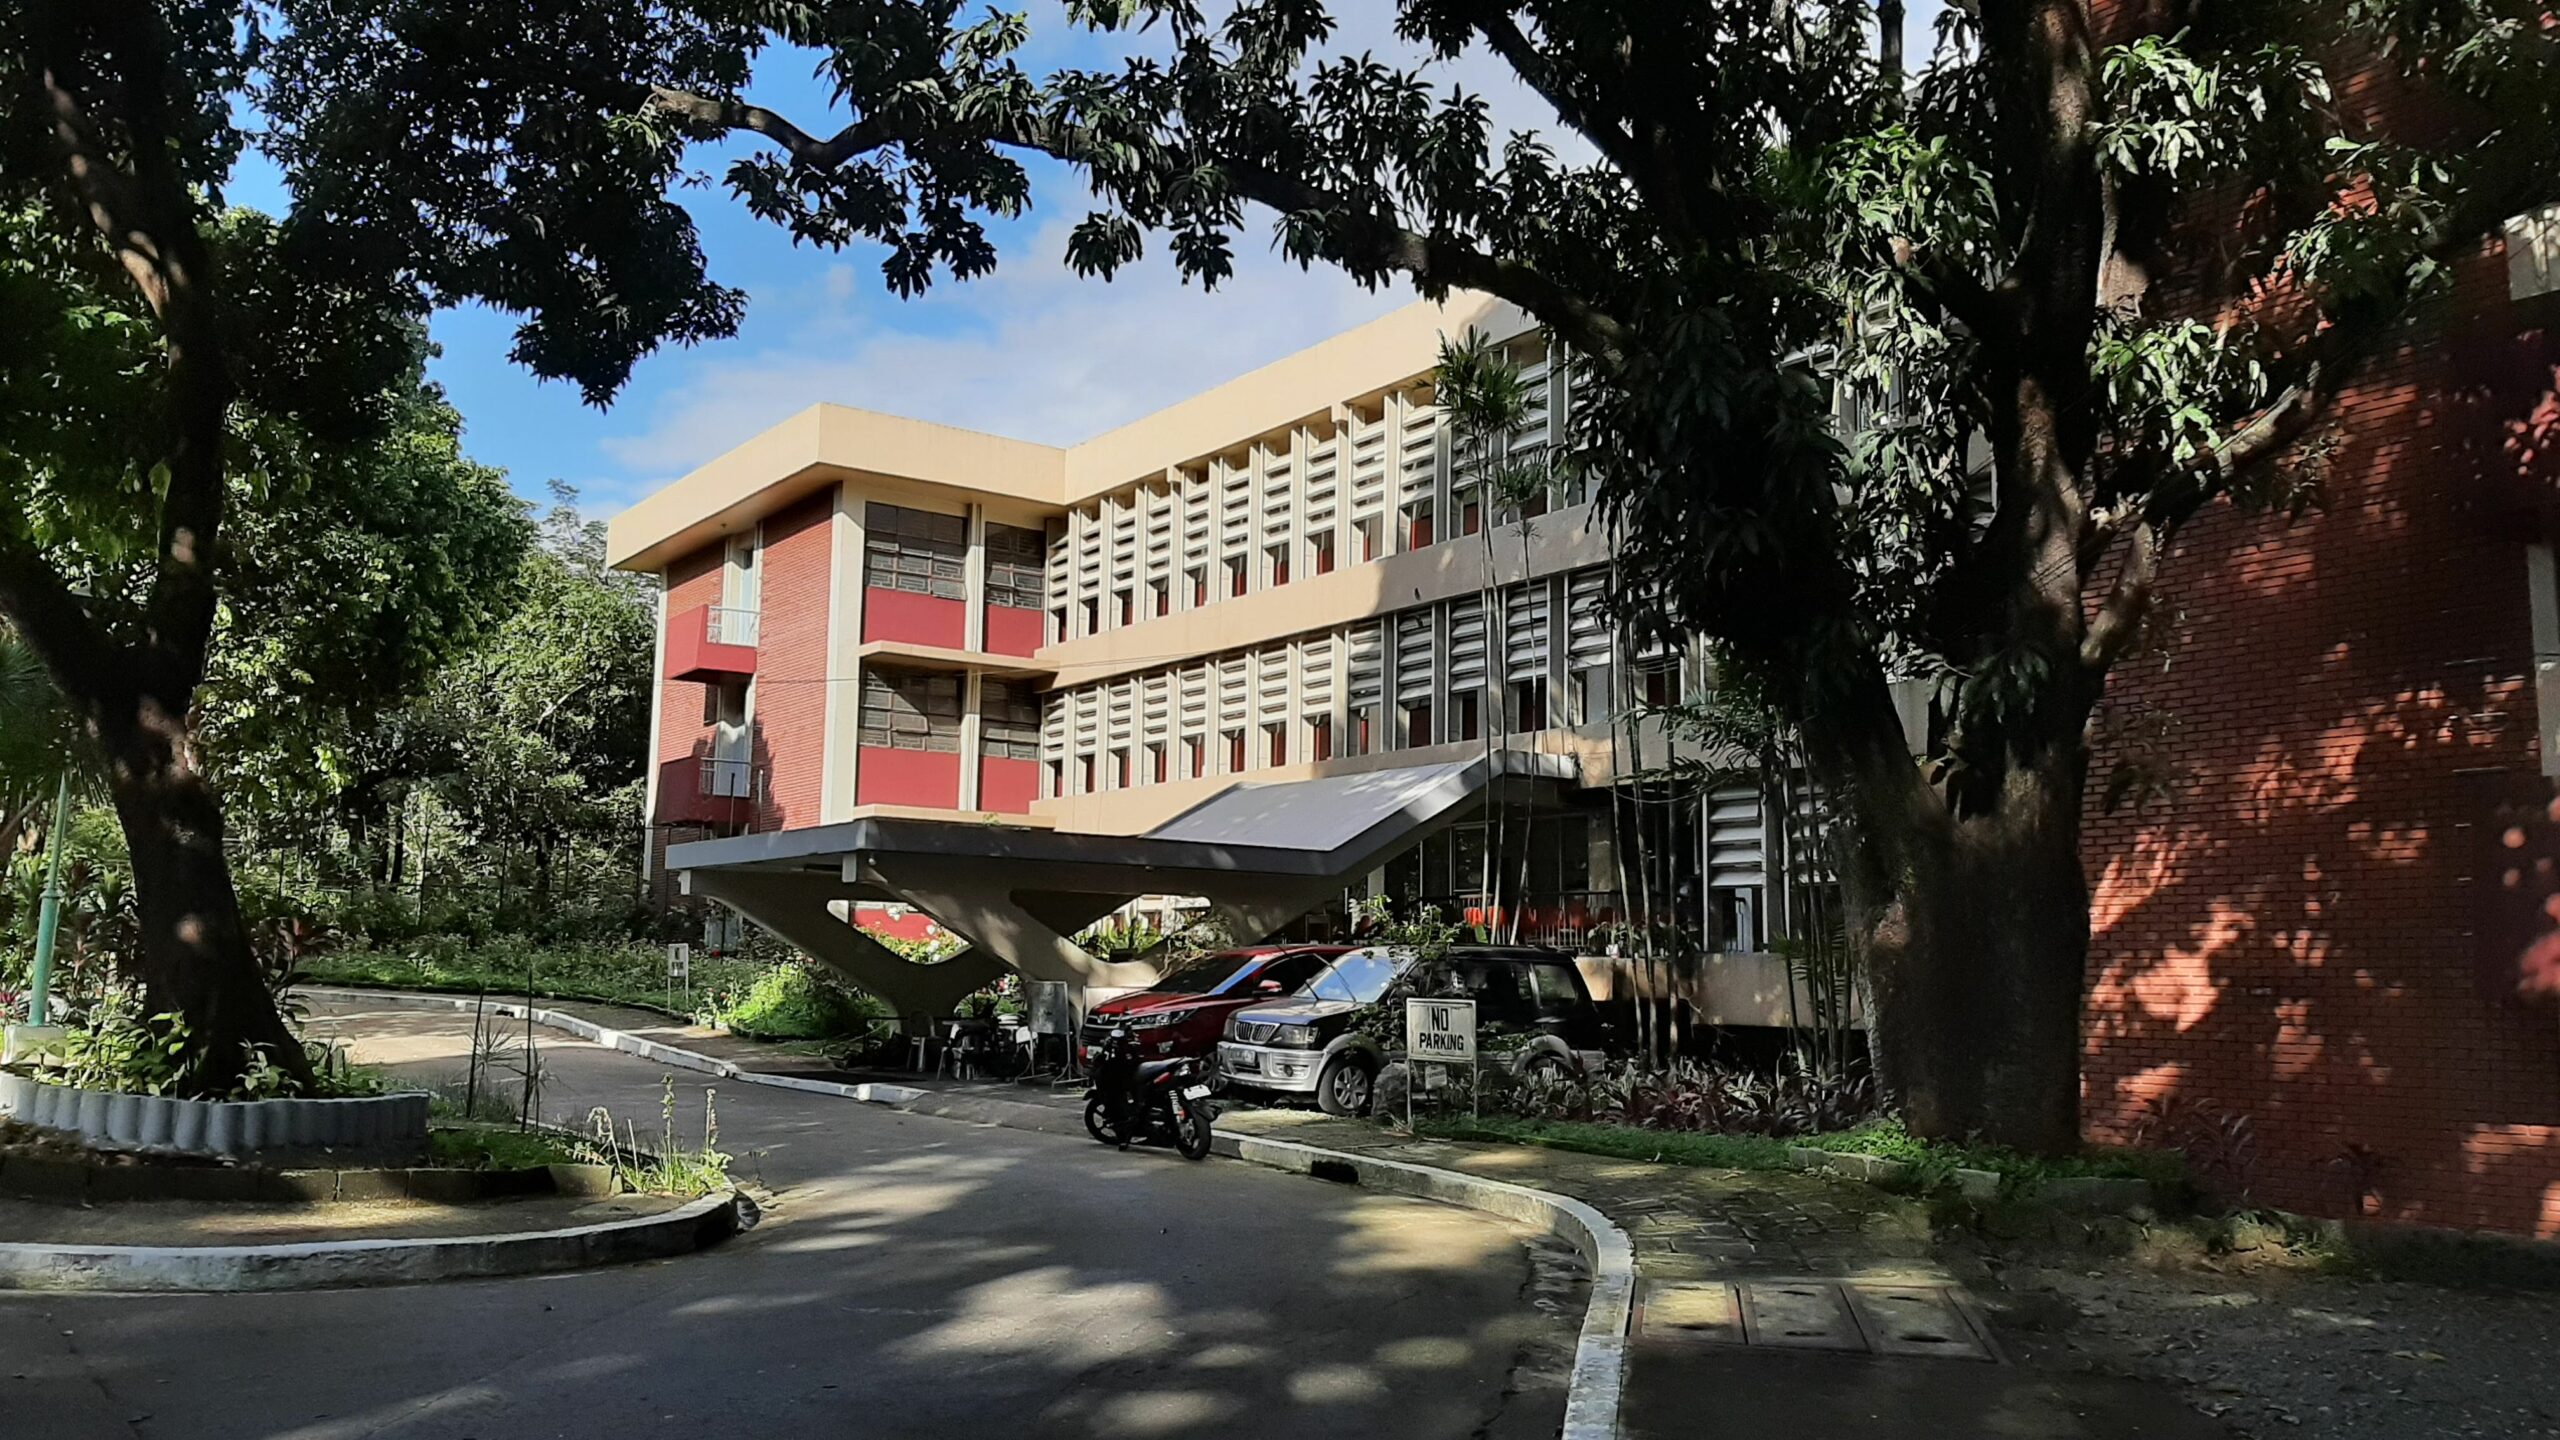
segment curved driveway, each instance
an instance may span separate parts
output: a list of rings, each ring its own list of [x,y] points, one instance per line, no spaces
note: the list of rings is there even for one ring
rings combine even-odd
[[[1192,1165],[1155,1152],[1116,1153],[1078,1139],[958,1124],[819,1096],[728,1083],[716,1088],[722,1147],[738,1156],[732,1172],[774,1191],[766,1224],[711,1253],[674,1261],[552,1277],[326,1293],[185,1297],[0,1297],[0,1429],[55,1440],[134,1435],[198,1440],[683,1435],[714,1437],[1325,1436],[1535,1436],[1556,1432],[1581,1296],[1568,1252],[1491,1218],[1214,1160]],[[574,1124],[598,1104],[654,1133],[664,1079],[676,1079],[679,1135],[700,1137],[703,1080],[541,1030],[547,1115]],[[468,1016],[407,1010],[360,1013],[361,1002],[322,1002],[372,1057],[426,1078],[460,1074],[468,1047]]]

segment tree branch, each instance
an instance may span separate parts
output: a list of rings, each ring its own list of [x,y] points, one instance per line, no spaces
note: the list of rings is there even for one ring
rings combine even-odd
[[[2080,660],[2084,672],[2101,677],[2129,650],[2141,631],[2158,571],[2160,530],[2147,520],[2134,524],[2124,564],[2113,587],[2088,626],[2081,645]]]
[[[847,126],[828,139],[819,140],[782,115],[767,108],[735,100],[708,97],[662,85],[650,85],[646,104],[712,131],[755,133],[775,143],[797,162],[816,169],[831,170],[857,156],[900,140],[913,138],[871,116]]]
[[[1520,29],[1508,5],[1495,3],[1475,6],[1470,21],[1494,51],[1577,132],[1585,136],[1622,175],[1661,210],[1669,228],[1681,233],[1694,233],[1688,200],[1678,167],[1659,145],[1646,149],[1627,126],[1624,112],[1603,114],[1597,105],[1572,94],[1555,62]]]

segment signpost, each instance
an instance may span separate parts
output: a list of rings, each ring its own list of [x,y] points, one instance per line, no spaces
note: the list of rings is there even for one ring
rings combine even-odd
[[[1409,997],[1406,1003],[1406,1049],[1409,1073],[1407,1084],[1408,1133],[1412,1130],[1412,1099],[1419,1077],[1419,1065],[1426,1063],[1473,1067],[1476,1059],[1476,1004],[1473,1000]],[[1470,1083],[1471,1105],[1477,1089]]]
[[[674,1008],[674,997],[677,986],[681,981],[688,1006],[690,1002],[690,944],[685,942],[671,942],[667,948],[667,979],[670,1009]]]

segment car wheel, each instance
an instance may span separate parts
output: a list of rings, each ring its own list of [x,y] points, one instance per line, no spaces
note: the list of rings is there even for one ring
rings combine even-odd
[[[1351,1117],[1365,1115],[1371,1107],[1375,1086],[1374,1062],[1361,1055],[1341,1054],[1326,1062],[1320,1073],[1316,1093],[1319,1108],[1328,1115]]]

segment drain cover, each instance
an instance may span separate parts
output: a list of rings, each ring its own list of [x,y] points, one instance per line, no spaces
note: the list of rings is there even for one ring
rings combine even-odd
[[[1655,1339],[1770,1348],[1989,1361],[1997,1358],[1988,1338],[1952,1286],[1800,1280],[1753,1280],[1737,1282],[1647,1282],[1640,1290],[1635,1326],[1640,1335]]]

